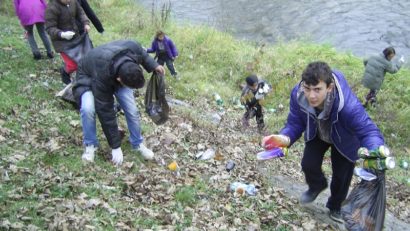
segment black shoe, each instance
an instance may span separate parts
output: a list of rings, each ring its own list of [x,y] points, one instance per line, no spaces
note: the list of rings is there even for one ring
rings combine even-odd
[[[177,80],[180,80],[180,78],[178,74],[173,74],[175,75],[171,75]]]
[[[47,52],[47,57],[50,59],[54,58],[54,52],[50,51],[52,52]]]
[[[33,58],[36,60],[40,60],[41,58],[41,53],[39,52],[34,52],[33,54]]]
[[[60,70],[61,77],[62,81],[64,84],[68,84],[71,83],[71,79],[70,74],[67,73],[64,69],[64,67],[61,67]]]
[[[329,217],[334,221],[340,223],[344,223],[344,221],[342,217],[341,212],[340,210],[331,209],[329,212]]]
[[[305,204],[313,202],[317,197],[327,186],[326,186],[322,188],[323,189],[313,191],[313,190],[310,189],[303,193],[300,198],[299,200],[301,204]]]

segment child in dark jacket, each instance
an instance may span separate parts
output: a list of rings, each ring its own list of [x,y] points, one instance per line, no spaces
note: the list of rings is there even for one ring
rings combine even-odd
[[[369,92],[366,97],[366,102],[364,103],[364,107],[368,107],[369,102],[371,106],[374,106],[377,100],[376,97],[377,94],[380,89],[385,77],[386,72],[393,74],[399,71],[401,67],[404,62],[404,57],[402,56],[398,63],[392,61],[396,54],[396,50],[392,47],[388,47],[383,50],[382,54],[376,55],[364,60],[365,70],[364,77],[363,75],[362,83],[365,87],[369,89]]]
[[[271,87],[268,83],[263,80],[259,80],[256,75],[251,75],[246,78],[246,86],[243,88],[241,98],[241,104],[245,106],[246,111],[243,116],[242,121],[242,125],[245,127],[249,127],[249,120],[254,117],[256,117],[257,126],[260,133],[262,132],[265,126],[264,121],[263,115],[263,111],[262,107],[265,95],[271,91]]]

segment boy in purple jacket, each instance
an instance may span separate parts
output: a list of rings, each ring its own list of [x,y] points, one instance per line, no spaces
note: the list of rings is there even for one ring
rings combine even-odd
[[[279,135],[273,135],[264,138],[264,141],[269,140],[271,146],[284,147],[292,145],[304,132],[305,147],[301,164],[309,189],[300,196],[300,204],[312,203],[317,197],[328,185],[326,178],[321,169],[324,155],[329,148],[331,149],[332,177],[330,188],[331,194],[325,206],[330,210],[329,214],[330,218],[338,222],[343,222],[340,211],[342,203],[346,198],[353,173],[355,162],[358,158],[357,152],[360,146],[372,150],[384,144],[384,139],[380,131],[369,117],[364,108],[352,91],[342,73],[331,69],[325,62],[313,62],[308,65],[303,73],[301,82],[292,90],[290,102],[290,110],[285,127],[281,130]],[[264,147],[267,143],[261,143]]]
[[[159,30],[156,34],[155,38],[152,42],[151,46],[152,47],[147,49],[147,53],[156,53],[155,57],[157,60],[158,64],[163,65],[165,63],[170,71],[171,75],[177,79],[179,79],[173,63],[174,61],[178,56],[178,51],[172,40],[168,37],[167,37],[163,31]]]

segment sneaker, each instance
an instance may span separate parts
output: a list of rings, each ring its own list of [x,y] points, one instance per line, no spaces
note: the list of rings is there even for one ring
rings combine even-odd
[[[94,160],[95,152],[97,148],[93,145],[88,145],[87,147],[86,145],[85,151],[82,156],[82,160],[89,162],[93,162]]]
[[[148,149],[142,142],[136,150],[139,151],[145,160],[152,160],[154,157],[154,152],[153,154],[152,150]]]
[[[317,197],[327,186],[326,186],[322,188],[322,189],[314,191],[310,189],[305,192],[301,195],[300,200],[299,200],[301,204],[305,204],[313,202]]]
[[[340,223],[344,223],[344,221],[342,217],[341,212],[340,210],[331,209],[329,212],[329,217],[334,221]]]

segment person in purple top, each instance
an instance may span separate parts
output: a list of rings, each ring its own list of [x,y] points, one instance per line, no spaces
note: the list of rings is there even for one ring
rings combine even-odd
[[[330,210],[329,214],[330,218],[338,222],[343,222],[340,211],[342,202],[346,199],[353,173],[355,162],[358,158],[357,150],[361,147],[365,147],[370,150],[376,149],[385,143],[384,138],[379,129],[369,117],[361,103],[351,89],[343,74],[336,70],[331,70],[326,62],[311,62],[303,72],[301,82],[295,86],[291,93],[290,100],[290,109],[286,124],[279,134],[272,135],[265,140],[269,140],[278,147],[286,147],[291,145],[299,139],[304,132],[305,147],[301,163],[308,189],[300,198],[300,204],[312,203],[317,197],[328,185],[327,180],[321,168],[326,151],[330,148],[330,157],[332,168],[332,175],[330,187],[330,193],[326,206]]]
[[[14,4],[15,12],[20,21],[20,23],[26,31],[27,39],[32,51],[34,59],[38,60],[41,59],[41,54],[35,40],[33,30],[33,26],[36,25],[37,31],[47,51],[47,55],[50,59],[54,57],[50,42],[45,31],[44,22],[45,24],[45,10],[47,6],[45,0],[14,0]]]
[[[149,53],[156,53],[155,57],[157,60],[158,64],[163,65],[165,63],[170,71],[171,75],[177,79],[179,79],[178,74],[175,69],[174,65],[174,61],[178,56],[178,51],[172,40],[168,37],[167,37],[163,31],[159,30],[160,31],[157,31],[156,35],[153,41],[152,40],[151,48],[148,48],[147,51]]]

